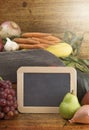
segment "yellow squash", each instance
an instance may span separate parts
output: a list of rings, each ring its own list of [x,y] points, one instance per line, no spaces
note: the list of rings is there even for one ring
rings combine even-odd
[[[57,43],[56,45],[52,45],[45,49],[48,51],[55,55],[55,56],[60,57],[67,57],[71,54],[73,50],[71,46],[72,45],[70,45],[67,43],[63,43],[65,42],[61,43]]]

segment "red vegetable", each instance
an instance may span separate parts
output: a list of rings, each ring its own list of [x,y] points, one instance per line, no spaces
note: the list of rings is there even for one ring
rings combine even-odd
[[[4,47],[2,39],[0,37],[0,52],[3,51]]]

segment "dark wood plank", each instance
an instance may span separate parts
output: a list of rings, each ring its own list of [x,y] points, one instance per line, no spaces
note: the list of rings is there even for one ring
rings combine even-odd
[[[48,32],[52,33],[62,38],[65,31],[70,31],[78,33],[80,35],[86,32],[89,32],[89,1],[87,0],[48,0],[42,1],[44,0],[18,0],[18,2],[17,2],[14,0],[0,0],[0,23],[7,20],[12,20],[18,23],[21,27],[23,32],[31,31],[35,31]],[[81,49],[81,56],[84,58],[89,58],[89,37],[89,33],[88,36],[86,40],[84,42]]]

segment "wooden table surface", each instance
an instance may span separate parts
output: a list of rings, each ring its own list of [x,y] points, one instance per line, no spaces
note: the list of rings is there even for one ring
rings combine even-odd
[[[77,130],[75,129],[80,130],[87,130],[89,129],[89,125],[79,124],[71,124],[67,121],[61,118],[59,114],[19,114],[17,118],[16,116],[13,120],[1,120],[0,123],[0,130]]]

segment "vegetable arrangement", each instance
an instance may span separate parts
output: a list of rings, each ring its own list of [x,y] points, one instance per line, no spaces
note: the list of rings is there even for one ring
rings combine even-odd
[[[89,74],[89,60],[79,58],[80,47],[81,47],[83,40],[84,37],[82,36],[78,36],[72,32],[65,32],[64,35],[63,39],[61,39],[49,33],[35,32],[28,32],[22,33],[20,28],[18,24],[12,21],[8,21],[1,24],[1,26],[0,37],[1,35],[0,42],[0,51],[12,51],[24,49],[41,49],[39,48],[46,50],[50,52],[56,56],[67,66],[71,66],[75,68],[76,68],[78,75],[78,93],[79,99],[80,101],[82,97],[87,90],[89,90],[89,80],[88,82]],[[3,45],[3,37],[5,41]],[[79,93],[81,92],[82,94]]]
[[[6,51],[10,51],[24,49],[44,49],[50,46],[51,45],[55,45],[55,44],[60,42],[61,40],[58,38],[52,35],[53,34],[38,32],[30,32],[22,33],[21,35],[21,31],[20,27],[14,22],[12,21],[9,21],[5,22],[1,24],[1,28],[0,35],[1,39],[4,39],[5,45],[3,48],[2,50],[2,48],[3,42],[0,42],[1,48],[0,52],[1,51],[5,50]],[[13,49],[10,48],[15,48]]]
[[[45,50],[48,51],[56,56],[62,61],[65,66],[69,66],[74,67],[77,71],[77,95],[80,102],[82,101],[83,97],[89,90],[89,60],[83,59],[79,57],[80,49],[81,46],[83,41],[84,36],[78,36],[72,32],[65,32],[64,37],[65,38],[61,39],[57,37],[52,35],[53,34],[38,32],[27,32],[23,33],[21,32],[21,28],[15,22],[11,21],[8,21],[1,24],[0,37],[0,52],[5,51],[14,51],[24,49],[40,49],[40,48]],[[76,116],[76,114],[74,118],[70,120],[70,123],[75,122],[84,123],[84,121],[80,120],[80,121],[76,119],[75,121],[75,117],[80,117],[78,118],[79,120],[82,115],[80,116]],[[84,110],[86,110],[88,107],[85,106]],[[84,113],[85,117],[88,111]],[[82,109],[81,110],[77,113],[81,113]],[[4,114],[2,118],[6,117],[4,116]],[[0,86],[2,89],[3,87]],[[88,96],[87,99],[89,98]],[[86,98],[85,101],[86,103]],[[2,115],[2,110],[1,113]],[[88,118],[85,119],[88,119],[89,117]],[[87,123],[89,123],[88,121]]]

